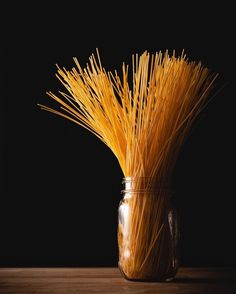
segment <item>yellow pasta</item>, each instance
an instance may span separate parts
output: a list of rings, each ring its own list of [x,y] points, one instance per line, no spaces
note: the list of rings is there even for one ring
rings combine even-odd
[[[66,89],[67,93],[61,92],[57,95],[48,91],[48,95],[60,105],[60,110],[55,110],[42,105],[39,106],[43,109],[64,117],[87,129],[95,135],[111,149],[118,161],[125,177],[131,177],[137,179],[147,177],[157,182],[170,185],[175,164],[180,150],[195,119],[206,104],[209,93],[218,75],[212,73],[199,62],[189,62],[184,53],[176,57],[175,52],[170,56],[168,52],[152,54],[145,52],[141,55],[132,55],[132,87],[128,83],[129,74],[128,65],[122,64],[122,77],[116,72],[107,72],[102,66],[98,51],[97,56],[92,55],[87,66],[83,69],[75,57],[75,67],[70,70],[58,67],[57,76]],[[159,263],[156,268],[157,274],[164,275],[170,266],[167,254],[165,266],[160,266],[159,261],[165,250],[164,241],[159,242],[159,249],[150,255],[153,245],[157,239],[164,240],[165,225],[157,215],[161,215],[165,208],[165,203],[163,195],[159,197],[153,197],[142,195],[142,199],[132,199],[133,212],[130,223],[134,247],[130,248],[133,258],[128,261],[120,260],[125,275],[131,279],[137,277],[142,278],[149,277],[155,263]],[[120,250],[122,250],[121,239],[119,239]],[[146,218],[149,213],[152,217]],[[147,233],[147,222],[149,228]],[[122,232],[118,231],[120,237]]]

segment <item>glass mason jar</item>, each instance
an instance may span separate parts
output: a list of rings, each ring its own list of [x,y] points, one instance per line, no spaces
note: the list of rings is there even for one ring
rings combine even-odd
[[[172,190],[168,187],[153,182],[151,178],[144,177],[136,178],[128,177],[123,180],[124,185],[123,198],[120,202],[118,210],[118,226],[119,268],[124,277],[129,280],[150,281],[171,281],[177,273],[179,262],[178,246],[179,236],[178,222],[176,209],[173,204],[172,197]]]

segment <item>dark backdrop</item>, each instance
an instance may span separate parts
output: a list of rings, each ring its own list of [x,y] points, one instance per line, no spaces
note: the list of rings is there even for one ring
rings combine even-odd
[[[179,52],[184,48],[190,59],[200,60],[207,66],[221,75],[217,88],[223,87],[200,117],[181,153],[175,171],[175,192],[181,218],[181,265],[192,266],[223,266],[236,265],[235,216],[235,185],[234,136],[235,113],[234,106],[235,94],[234,49],[233,45],[234,37],[232,7],[215,4],[209,8],[202,5],[188,7],[180,3],[175,7],[170,3],[164,7],[159,4],[149,4],[145,1],[127,7],[128,3],[117,2],[105,4],[64,4],[60,8],[58,3],[53,7],[44,7],[31,4],[10,7],[4,14],[1,62],[1,151],[0,248],[0,266],[116,266],[118,257],[116,234],[117,226],[117,209],[121,196],[120,192],[122,176],[118,163],[110,150],[94,136],[78,126],[64,119],[39,110],[35,103],[55,105],[44,93],[49,90],[55,91],[64,89],[55,77],[56,63],[69,69],[73,64],[72,57],[76,56],[84,66],[90,56],[98,47],[104,66],[108,69],[120,68],[122,61],[130,62],[132,53],[141,53],[146,49],[153,53],[158,50],[175,49]]]

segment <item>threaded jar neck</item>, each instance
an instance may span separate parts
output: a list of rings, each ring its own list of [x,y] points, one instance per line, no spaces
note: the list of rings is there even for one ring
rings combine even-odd
[[[137,193],[145,193],[149,191],[152,192],[163,190],[167,190],[170,192],[171,190],[170,183],[166,181],[158,181],[157,179],[150,177],[124,177],[122,182],[124,189],[121,191],[124,193],[128,192]]]

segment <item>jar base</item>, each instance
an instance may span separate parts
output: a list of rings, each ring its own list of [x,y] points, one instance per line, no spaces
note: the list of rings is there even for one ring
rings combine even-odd
[[[127,277],[119,263],[118,262],[118,266],[119,270],[124,278],[129,281],[138,282],[166,282],[166,283],[170,282],[174,280],[176,272],[173,276],[164,277],[160,277],[146,278],[131,278]]]

